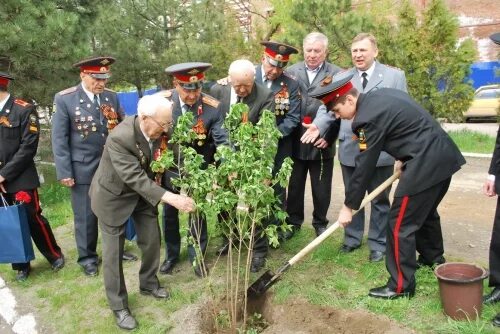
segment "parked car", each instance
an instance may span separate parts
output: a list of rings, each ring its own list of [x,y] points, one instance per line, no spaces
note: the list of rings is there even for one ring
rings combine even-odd
[[[473,120],[491,120],[496,122],[498,118],[500,111],[500,84],[498,85],[488,85],[479,87],[475,92],[473,101],[471,105],[468,110],[464,113],[464,117],[466,122]]]

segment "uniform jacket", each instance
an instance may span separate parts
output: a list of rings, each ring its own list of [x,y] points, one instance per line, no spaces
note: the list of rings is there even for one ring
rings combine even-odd
[[[8,193],[13,193],[23,190],[35,189],[40,185],[38,176],[34,161],[34,157],[36,153],[38,145],[40,128],[35,106],[19,99],[15,99],[11,94],[4,107],[0,112],[0,173],[5,179],[4,185]]]
[[[394,89],[383,88],[366,94],[360,94],[357,103],[357,111],[351,126],[358,138],[358,147],[362,150],[356,157],[356,166],[346,191],[345,205],[353,209],[358,208],[365,194],[369,180],[374,169],[381,151],[385,151],[398,160],[404,163],[403,170],[398,186],[395,192],[395,197],[411,196],[429,188],[450,177],[465,164],[465,160],[452,140],[430,114],[420,106],[404,92]]]
[[[367,93],[382,88],[392,88],[401,90],[407,92],[406,78],[404,72],[396,68],[390,67],[375,61],[375,68],[364,90],[363,90],[360,76],[355,68],[351,69],[351,71],[354,75],[351,81],[354,87],[361,93]],[[344,165],[354,167],[355,156],[359,153],[359,149],[353,133],[351,129],[352,121],[348,120],[342,120],[341,123],[339,138],[339,160]],[[376,166],[389,166],[394,164],[394,159],[383,151]]]
[[[301,109],[301,122],[306,115],[314,119],[319,108],[323,105],[320,100],[314,98],[308,97],[309,93],[320,86],[331,82],[333,76],[337,73],[341,71],[340,67],[327,62],[324,63],[311,84],[310,84],[306,69],[304,61],[295,64],[286,70],[291,75],[300,83],[302,100]],[[333,158],[335,154],[335,142],[337,138],[339,129],[339,120],[334,126],[330,127],[328,132],[324,137],[330,145],[324,149],[319,149],[310,144],[305,144],[301,143],[300,139],[306,129],[299,125],[294,132],[293,147],[293,157],[303,160],[316,160]]]
[[[500,127],[497,133],[496,141],[492,159],[490,165],[488,173],[492,175],[495,175],[495,191],[498,193],[496,194],[500,193]]]
[[[114,217],[113,222],[118,226],[122,225],[138,206],[157,214],[157,206],[165,192],[163,188],[157,185],[154,180],[155,175],[150,168],[152,157],[148,142],[140,130],[138,116],[130,116],[118,125],[111,133],[107,139],[99,165],[91,184],[89,193],[91,200],[91,208],[97,217]],[[157,148],[159,144],[157,140],[153,144],[153,149]]]
[[[57,93],[54,99],[54,114],[52,120],[52,143],[57,175],[57,179],[74,178],[76,184],[90,184],[99,163],[108,132],[107,127],[107,120],[88,98],[80,84]],[[122,113],[117,94],[109,90],[105,90],[100,96],[101,107],[105,104],[110,105],[120,116]]]
[[[259,85],[254,82],[251,93],[240,102],[247,104],[250,108],[248,118],[248,120],[254,124],[257,123],[263,110],[266,109],[270,111],[274,111],[274,93],[266,87],[261,85]],[[231,87],[230,83],[224,84],[215,83],[210,90],[210,95],[211,95],[220,101],[220,111],[226,116],[230,109]]]

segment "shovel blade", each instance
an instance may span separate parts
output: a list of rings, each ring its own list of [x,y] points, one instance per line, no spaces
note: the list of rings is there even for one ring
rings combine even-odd
[[[274,283],[278,281],[278,277],[274,273],[268,270],[258,278],[247,290],[247,297],[255,299],[262,296]]]

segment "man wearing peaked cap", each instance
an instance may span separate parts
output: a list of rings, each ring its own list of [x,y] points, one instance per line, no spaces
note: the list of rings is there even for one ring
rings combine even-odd
[[[279,170],[285,158],[291,156],[292,152],[292,134],[294,130],[298,125],[300,121],[300,105],[301,101],[299,87],[299,83],[283,70],[288,63],[291,55],[299,53],[297,49],[283,43],[271,41],[265,41],[260,43],[265,47],[261,60],[261,65],[256,66],[256,77],[255,82],[265,86],[270,89],[274,94],[274,112],[276,116],[276,124],[283,137],[279,140],[277,152],[275,159],[274,174]],[[264,265],[268,249],[268,241],[266,237],[260,237],[255,242],[252,263],[250,270],[257,273]],[[275,190],[275,194],[280,198],[283,210],[285,210],[286,198],[286,190],[277,184]],[[284,231],[279,231],[279,240],[284,241]],[[278,224],[278,220],[274,217],[270,223]]]
[[[465,161],[459,150],[448,135],[426,110],[421,107],[407,93],[391,88],[382,88],[366,94],[358,92],[351,83],[352,73],[334,79],[332,83],[315,91],[311,95],[321,100],[338,118],[352,120],[352,130],[357,136],[359,154],[356,157],[354,170],[350,182],[346,186],[344,204],[338,216],[339,223],[346,227],[352,220],[352,209],[358,209],[367,189],[381,151],[385,151],[398,160],[397,169],[402,171],[389,214],[388,228],[386,232],[387,243],[386,264],[390,277],[386,285],[370,290],[369,296],[387,299],[413,296],[415,291],[415,272],[417,268],[416,251],[426,258],[433,259],[440,255],[440,247],[427,247],[422,241],[432,238],[440,229],[440,218],[437,208],[447,191],[453,174],[459,170]],[[308,129],[302,138],[303,142],[311,142],[323,130],[314,124],[303,124]]]
[[[77,62],[73,66],[79,68],[81,83],[57,93],[54,98],[54,114],[52,120],[52,142],[57,178],[64,186],[71,188],[72,207],[74,216],[75,236],[78,253],[78,262],[87,276],[95,276],[98,272],[98,256],[96,251],[98,234],[97,218],[90,208],[90,199],[88,194],[91,181],[100,161],[105,141],[109,132],[122,120],[122,110],[116,93],[106,88],[107,79],[111,76],[110,65],[116,61],[113,57],[94,57]],[[135,260],[135,255],[125,254],[124,259]]]
[[[201,91],[205,76],[204,72],[210,68],[212,64],[199,62],[190,62],[170,66],[164,71],[173,76],[174,89],[162,91],[158,93],[173,102],[173,123],[175,127],[180,116],[188,112],[193,113],[194,117],[193,128],[197,134],[197,138],[192,145],[196,152],[204,156],[205,164],[213,163],[214,159],[214,153],[209,142],[213,141],[216,146],[228,144],[228,136],[226,131],[223,127],[223,114],[220,109],[219,101]],[[166,247],[166,258],[160,267],[160,274],[171,274],[175,265],[179,261],[181,242],[179,224],[178,209],[165,203],[163,213],[164,236]],[[188,244],[188,256],[191,264],[195,264],[194,271],[199,278],[207,275],[208,271],[203,259],[207,246],[208,239],[206,217],[200,217],[196,219],[189,219],[190,225],[189,234],[200,246],[202,258],[198,258],[196,250],[192,244]],[[179,170],[172,170],[166,172],[162,182],[167,189],[172,189],[169,175],[178,175]]]
[[[6,73],[0,72],[0,135],[1,139],[0,144],[0,189],[5,199],[10,206],[16,203],[18,194],[24,192],[27,198],[23,201],[26,209],[30,233],[37,247],[45,258],[51,263],[53,270],[60,270],[65,264],[64,257],[56,241],[49,223],[42,214],[37,189],[40,185],[34,159],[38,147],[40,127],[36,110],[34,105],[16,98],[9,94],[8,89],[9,84],[14,78]],[[30,261],[23,263],[13,263],[12,268],[17,271],[16,280],[22,281],[28,278],[30,271]]]

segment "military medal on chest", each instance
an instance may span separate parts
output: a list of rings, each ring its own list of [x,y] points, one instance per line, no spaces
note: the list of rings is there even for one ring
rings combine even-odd
[[[196,134],[197,145],[199,146],[203,146],[207,137],[207,131],[206,131],[202,117],[201,117],[203,113],[202,105],[200,104],[198,108],[197,113],[198,117],[197,122],[193,127],[193,130]]]
[[[275,115],[278,116],[282,116],[286,114],[289,110],[290,109],[290,105],[289,92],[286,84],[282,82],[281,83],[281,88],[275,95]]]

